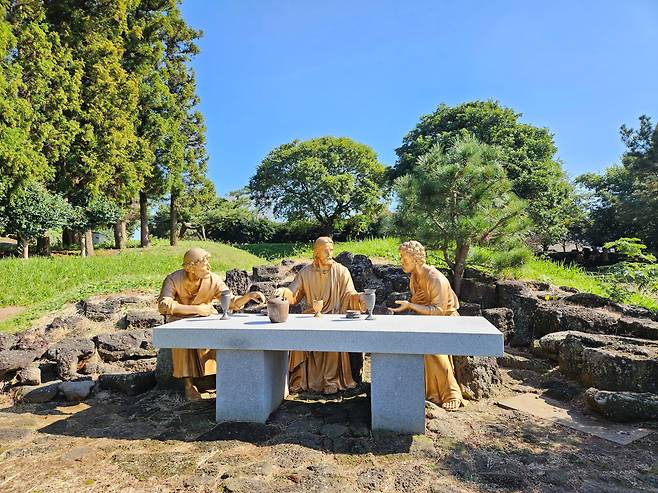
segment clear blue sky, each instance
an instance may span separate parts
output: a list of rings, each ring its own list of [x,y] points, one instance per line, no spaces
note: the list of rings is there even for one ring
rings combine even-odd
[[[658,120],[658,0],[520,1],[487,0],[475,1],[354,0],[348,1],[183,0],[182,11],[189,24],[204,31],[200,54],[193,62],[208,131],[209,174],[221,195],[246,185],[262,158],[274,147],[289,141],[326,135],[347,136],[371,146],[385,164],[395,164],[395,149],[422,114],[431,113],[439,103],[455,104],[476,99],[495,99],[523,114],[522,121],[547,128],[554,134],[559,157],[570,176],[602,169],[617,162],[624,149],[617,132],[622,123],[636,127],[638,115],[647,114]]]

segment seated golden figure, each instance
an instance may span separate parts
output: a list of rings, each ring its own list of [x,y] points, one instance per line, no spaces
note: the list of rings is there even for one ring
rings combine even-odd
[[[271,296],[285,298],[292,304],[296,304],[305,298],[308,308],[305,313],[313,313],[313,303],[318,309],[322,300],[320,313],[329,314],[345,313],[348,309],[364,310],[361,294],[356,291],[349,270],[341,264],[333,260],[333,241],[327,237],[319,237],[314,244],[314,261],[300,270],[288,288],[277,288]],[[291,351],[289,363],[289,386],[291,391],[296,392],[304,390],[310,390],[327,394],[355,387],[356,383],[352,377],[349,354],[348,352]]]
[[[226,285],[217,274],[211,272],[209,261],[210,254],[202,248],[195,247],[187,251],[184,256],[183,268],[168,275],[164,280],[158,300],[158,308],[160,313],[166,316],[168,322],[190,317],[207,316],[217,313],[212,304],[212,300],[219,299],[221,292],[228,289]],[[172,348],[173,376],[184,379],[186,398],[193,400],[201,398],[193,379],[204,376],[216,374],[215,350],[206,349],[182,349]],[[259,292],[253,292],[240,296],[233,295],[230,310],[240,310],[250,299],[263,304],[265,296]]]
[[[418,314],[425,315],[458,316],[459,302],[446,277],[434,267],[426,264],[426,254],[424,246],[416,241],[408,241],[399,246],[399,251],[403,270],[410,275],[410,283],[411,301],[400,300],[396,301],[399,306],[390,310],[394,312],[401,312],[409,309]],[[440,405],[448,411],[453,411],[459,408],[463,401],[461,389],[455,378],[452,357],[445,355],[425,355],[425,387],[426,399]]]

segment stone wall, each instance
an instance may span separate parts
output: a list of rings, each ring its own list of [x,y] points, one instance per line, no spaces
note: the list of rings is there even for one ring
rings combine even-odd
[[[33,402],[43,402],[60,396],[70,400],[81,400],[87,397],[96,386],[120,391],[132,395],[146,391],[155,385],[156,351],[152,344],[151,328],[163,323],[164,319],[155,309],[155,297],[151,295],[96,297],[82,302],[65,314],[54,318],[44,326],[35,327],[19,334],[0,334],[0,390],[11,390],[18,401]]]

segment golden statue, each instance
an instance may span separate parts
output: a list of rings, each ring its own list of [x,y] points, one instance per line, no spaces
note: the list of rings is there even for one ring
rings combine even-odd
[[[272,298],[281,297],[287,299],[291,305],[296,304],[305,298],[309,307],[305,313],[314,313],[313,305],[319,313],[330,314],[344,313],[352,309],[363,311],[362,295],[355,290],[349,270],[341,264],[333,260],[333,241],[328,237],[319,237],[314,244],[314,262],[300,270],[288,288],[278,288],[271,294]],[[327,394],[355,387],[356,383],[352,376],[348,352],[291,351],[289,363],[289,386],[291,391],[310,390]]]
[[[219,298],[221,292],[229,289],[217,274],[211,272],[209,261],[210,254],[202,248],[195,247],[187,251],[184,256],[183,268],[168,275],[164,280],[158,300],[158,308],[160,313],[166,316],[166,321],[169,322],[189,317],[206,316],[217,313],[211,302]],[[184,379],[186,398],[193,400],[201,399],[200,394],[194,383],[194,378],[216,374],[215,350],[209,349],[186,349],[172,348],[173,376]],[[232,295],[230,310],[239,310],[249,301],[265,302],[265,296],[259,292],[251,292],[242,296]]]
[[[426,264],[426,254],[424,246],[416,241],[408,241],[399,246],[399,251],[403,270],[411,275],[410,280],[411,301],[397,300],[398,307],[389,309],[394,312],[400,312],[410,310],[422,315],[458,316],[459,303],[456,295],[453,291],[447,278],[434,267]],[[425,355],[425,387],[426,399],[440,405],[448,411],[453,411],[459,408],[463,400],[461,389],[454,376],[454,368],[451,356],[443,355]]]

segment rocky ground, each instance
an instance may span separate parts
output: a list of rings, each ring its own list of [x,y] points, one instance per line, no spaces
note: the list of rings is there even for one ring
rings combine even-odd
[[[369,432],[368,358],[365,367],[366,383],[359,389],[327,401],[312,395],[291,395],[266,425],[214,424],[214,394],[199,402],[187,402],[172,388],[170,351],[153,348],[150,329],[164,321],[155,309],[155,293],[125,293],[91,298],[49,315],[21,334],[0,334],[0,492],[101,491],[404,491],[658,491],[658,432],[624,447],[541,419],[499,407],[495,401],[521,393],[541,394],[559,401],[575,411],[658,430],[658,314],[566,288],[536,282],[496,281],[478,275],[465,279],[460,314],[484,316],[506,336],[505,354],[498,358],[455,357],[456,374],[470,405],[450,414],[433,405],[427,408],[426,434],[421,437]],[[342,254],[337,258],[350,269],[357,289],[377,288],[376,312],[383,315],[394,300],[407,297],[408,279],[399,267],[374,264],[366,257]],[[236,293],[257,289],[267,293],[289,282],[302,264],[286,261],[279,265],[254,267],[252,274],[237,270],[227,272],[226,282]]]
[[[88,400],[77,404],[63,401],[14,405],[8,395],[0,396],[0,492],[140,491],[226,491],[271,492],[334,491],[434,492],[445,491],[658,491],[658,432],[624,447],[596,437],[496,406],[493,399],[474,402],[454,413],[428,407],[426,436],[407,436],[384,433],[372,435],[369,430],[369,408],[366,383],[359,391],[330,400],[317,399],[310,395],[289,397],[266,425],[214,424],[214,399],[210,397],[200,402],[185,402],[177,392],[158,389],[133,397],[98,389]],[[504,385],[498,398],[520,391],[544,392],[567,401],[576,393],[572,384],[557,376],[526,370],[504,370]]]

